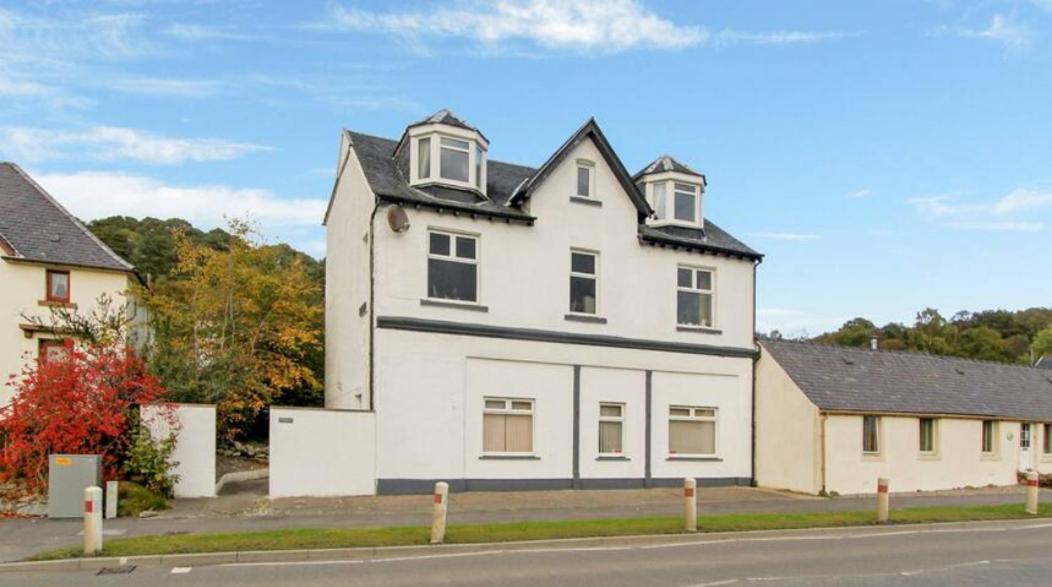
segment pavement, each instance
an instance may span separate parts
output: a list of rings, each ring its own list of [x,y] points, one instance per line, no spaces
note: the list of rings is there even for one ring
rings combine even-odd
[[[259,494],[260,482],[248,482],[232,494],[215,499],[176,500],[172,509],[159,518],[107,520],[104,526],[105,537],[198,533],[241,532],[305,528],[430,525],[432,496],[421,495],[332,498],[292,498],[269,500],[265,495],[265,480]],[[682,515],[681,490],[673,488],[630,490],[495,492],[454,493],[449,500],[449,523],[460,524],[538,520],[589,519]],[[874,507],[873,496],[823,498],[761,488],[735,487],[698,488],[697,494],[699,515],[756,512],[782,513],[868,510]],[[0,520],[0,562],[20,561],[39,552],[81,544],[81,520]],[[1021,486],[933,493],[892,494],[892,508],[951,505],[968,506],[1023,502],[1024,490]],[[1052,491],[1044,490],[1042,500],[1052,499]]]
[[[1048,551],[1052,541],[1052,522],[1043,519],[1002,522],[721,534],[711,535],[617,538],[469,546],[406,547],[333,552],[329,558],[290,560],[248,560],[231,562],[184,559],[161,564],[142,564],[132,559],[124,565],[67,570],[0,573],[0,584],[32,587],[48,585],[250,586],[351,585],[418,586],[441,585],[557,585],[593,586],[644,585],[701,586],[762,584],[805,585],[1048,585],[1052,567]]]

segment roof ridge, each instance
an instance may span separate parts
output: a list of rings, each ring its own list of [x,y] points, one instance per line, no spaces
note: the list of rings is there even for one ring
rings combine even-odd
[[[4,162],[8,165],[26,181],[55,208],[73,222],[73,224],[106,253],[120,265],[131,271],[135,271],[135,267],[130,263],[118,255],[107,245],[93,233],[78,219],[73,215],[53,197],[48,192],[17,164],[12,162]]]
[[[913,357],[922,357],[969,362],[986,365],[1028,368],[1033,368],[1032,365],[1020,363],[1010,363],[950,355],[944,355],[928,352],[903,349],[872,349],[868,347],[855,346],[818,342],[810,340],[776,339],[761,337],[759,342],[763,343],[768,342],[783,343],[821,348],[830,348],[846,350],[863,354],[872,353],[879,353],[891,355],[899,355]]]

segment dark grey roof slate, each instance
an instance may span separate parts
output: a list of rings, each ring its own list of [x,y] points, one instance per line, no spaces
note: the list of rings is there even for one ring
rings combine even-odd
[[[959,415],[1021,419],[1052,422],[1052,375],[1045,371],[1028,366],[979,361],[898,351],[889,351],[785,341],[761,340],[763,352],[774,358],[812,403],[826,411]]]
[[[643,218],[650,213],[649,207],[593,119],[589,119],[540,169],[493,160],[487,160],[487,193],[485,197],[474,191],[443,186],[410,187],[407,179],[409,162],[405,156],[395,157],[398,141],[347,130],[372,191],[381,199],[402,204],[427,206],[531,223],[536,219],[523,208],[518,198],[525,199],[531,187],[538,185],[573,144],[587,136],[592,136],[615,172],[620,167],[625,187]],[[705,220],[704,230],[673,226],[659,227],[640,225],[639,236],[645,243],[674,246],[705,252],[728,254],[756,260],[762,259],[762,255],[730,235],[709,220]]]
[[[670,172],[676,172],[700,177],[704,180],[704,175],[681,163],[669,155],[662,155],[635,174],[634,178],[639,178],[645,175],[657,173]]]
[[[735,238],[707,219],[705,219],[703,229],[680,226],[640,226],[640,238],[645,242],[683,247],[703,251],[734,255],[756,260],[761,260],[764,256]]]
[[[35,261],[127,271],[133,271],[133,266],[114,253],[14,163],[0,162],[0,237],[14,249],[16,258]]]
[[[451,126],[462,128],[476,132],[485,138],[482,132],[476,127],[470,124],[455,114],[447,108],[443,108],[429,116],[410,124],[407,128],[429,124],[445,124]]]
[[[380,198],[394,202],[438,207],[502,218],[530,221],[534,218],[521,208],[505,205],[515,187],[532,173],[532,169],[491,160],[487,162],[487,199],[483,199],[471,190],[457,190],[449,188],[429,188],[430,192],[410,187],[403,172],[393,157],[397,141],[349,131],[351,142],[363,167],[364,172],[372,190]],[[444,192],[457,192],[455,198]]]

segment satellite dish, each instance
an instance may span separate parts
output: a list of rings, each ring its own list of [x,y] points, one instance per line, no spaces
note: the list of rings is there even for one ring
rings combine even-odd
[[[406,231],[411,226],[408,217],[405,211],[401,206],[395,205],[388,209],[386,216],[389,227],[396,233]]]

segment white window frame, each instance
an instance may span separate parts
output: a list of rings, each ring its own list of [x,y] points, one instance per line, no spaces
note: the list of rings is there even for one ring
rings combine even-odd
[[[692,179],[688,180],[685,176],[667,176],[646,182],[646,191],[649,202],[657,217],[649,223],[656,226],[673,225],[695,228],[701,227],[703,223],[703,207],[704,185]],[[694,204],[694,221],[679,220],[675,216],[675,195],[678,191],[676,185],[691,186],[693,190]],[[656,190],[657,186],[663,186],[664,193],[659,195]],[[659,214],[663,211],[664,215]]]
[[[1041,427],[1042,435],[1042,454],[1047,457],[1052,455],[1052,423],[1043,423]]]
[[[473,153],[474,141],[467,139],[438,134],[438,170],[437,179],[443,182],[472,185],[474,172],[473,167]],[[444,149],[463,154],[466,160],[466,179],[462,180],[446,177],[442,175],[442,161],[441,156]],[[455,141],[460,143],[464,143],[464,147],[443,144],[447,141]]]
[[[577,159],[576,171],[574,177],[574,184],[573,197],[591,199],[596,199],[596,166],[594,162],[586,159]],[[585,170],[588,175],[588,194],[584,195],[578,193],[578,183],[581,170]]]
[[[533,398],[485,396],[482,399],[482,418],[481,427],[482,439],[481,452],[483,456],[534,456],[536,451],[536,402]],[[529,413],[530,419],[530,439],[533,450],[529,451],[485,451],[485,415],[512,415],[521,416]],[[512,409],[513,402],[528,402],[530,407],[528,411]],[[505,407],[501,409],[488,407],[487,403],[492,401],[503,401]]]
[[[435,135],[427,135],[413,138],[413,148],[415,152],[415,159],[413,167],[413,173],[415,173],[418,181],[430,181],[434,179],[434,168],[433,151],[432,147],[436,139]],[[428,142],[426,151],[428,156],[427,176],[420,175],[421,167],[421,153],[423,152],[422,145],[424,141]]]
[[[671,458],[718,458],[720,448],[719,437],[719,409],[714,406],[693,406],[673,404],[669,406],[668,416],[669,426],[671,430],[671,422],[676,421],[699,422],[712,422],[714,435],[713,450],[712,454],[704,453],[677,453],[672,451],[671,442],[671,437],[666,450]],[[690,410],[690,416],[678,415],[673,415],[672,411],[678,409],[685,409]],[[712,416],[703,415],[699,416],[698,411],[712,411]]]
[[[425,299],[443,303],[470,305],[478,306],[482,297],[481,284],[481,240],[480,235],[471,233],[452,231],[447,229],[428,227],[425,243],[427,253],[426,258],[475,265],[475,286],[476,300],[463,300],[448,298],[441,298],[431,297],[430,284],[430,268],[425,265]],[[469,238],[475,241],[475,259],[470,259],[456,256],[456,240],[458,238]],[[432,234],[440,234],[450,237],[450,248],[449,255],[444,255],[432,253],[430,245]]]
[[[1034,441],[1033,443],[1034,436],[1034,428],[1033,424],[1026,422],[1020,423],[1019,446],[1020,450],[1033,450]],[[1022,433],[1025,429],[1027,434]],[[1026,444],[1024,445],[1024,436]]]
[[[719,326],[717,307],[717,270],[713,267],[682,264],[678,264],[676,268],[676,283],[675,314],[677,327],[688,329],[705,330],[717,330]],[[700,294],[709,294],[711,298],[711,325],[682,323],[679,321],[678,294],[680,291]],[[710,273],[711,290],[705,290],[697,288],[697,271],[704,271]],[[691,270],[692,284],[690,288],[679,285],[679,269]]]
[[[574,311],[568,308],[568,313],[573,315],[586,316],[600,316],[600,253],[597,251],[579,248],[571,248],[570,253],[570,267],[568,283],[568,294],[572,289],[572,279],[575,277],[594,280],[595,284],[595,312],[593,313]],[[573,270],[573,254],[589,255],[593,257],[595,270],[593,274],[580,273]]]
[[[597,449],[598,455],[602,457],[624,457],[625,453],[625,418],[626,404],[617,402],[600,402],[598,419],[599,425],[597,430],[598,436],[597,440],[598,444]],[[603,452],[601,444],[601,429],[604,422],[620,423],[620,443],[622,448],[621,452]],[[601,410],[605,407],[618,407],[620,411],[620,416],[604,416]]]
[[[861,429],[861,444],[863,456],[870,457],[881,456],[884,442],[882,427],[882,418],[878,415],[863,415],[861,420],[862,424]],[[866,444],[865,440],[866,434],[866,428],[865,423],[867,418],[872,418],[874,422],[876,446],[876,450],[866,450]]]
[[[486,194],[487,152],[484,143],[476,138],[443,132],[432,131],[412,136],[410,143],[410,174],[411,184],[418,185],[445,184],[474,190]],[[460,151],[460,149],[441,145],[443,139],[449,139],[468,143],[467,153],[468,157],[468,181],[462,181],[441,177],[441,149],[446,148]],[[429,175],[425,177],[420,176],[420,142],[424,139],[429,139],[430,158]]]
[[[921,456],[930,457],[938,455],[940,446],[939,439],[939,419],[932,417],[920,417],[918,420],[918,451]],[[925,419],[931,422],[932,430],[931,438],[932,444],[930,450],[923,450],[921,443],[923,437],[922,430],[923,432],[922,423]]]
[[[696,184],[672,180],[672,205],[670,209],[672,214],[671,220],[689,225],[698,226],[700,215],[700,186]],[[693,219],[689,220],[680,219],[676,217],[676,196],[681,194],[688,195],[688,191],[680,189],[680,186],[685,186],[690,190],[689,194],[692,199],[692,203]]]

